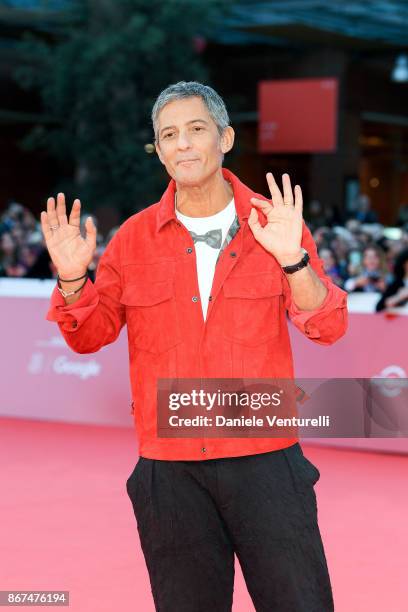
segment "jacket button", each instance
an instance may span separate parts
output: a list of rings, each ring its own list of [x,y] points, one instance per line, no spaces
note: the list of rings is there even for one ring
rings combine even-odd
[[[210,301],[212,301],[212,296],[210,295],[208,299]]]
[[[193,302],[197,302],[198,301],[198,297],[197,296],[193,296],[192,299]]]
[[[188,247],[186,250],[187,253],[190,254],[194,251],[193,250],[191,247]]]
[[[77,328],[78,324],[78,323],[75,319],[72,323],[72,328]]]
[[[236,257],[237,253],[233,251],[230,253],[231,258],[232,257]]]
[[[201,451],[204,453],[208,450],[204,447],[202,447]]]

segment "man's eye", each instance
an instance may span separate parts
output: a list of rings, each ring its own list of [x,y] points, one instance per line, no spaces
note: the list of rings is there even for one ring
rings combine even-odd
[[[194,130],[198,131],[203,130],[203,128],[199,126],[195,126],[194,129]]]
[[[172,133],[166,133],[163,137],[163,138],[167,138],[172,136],[174,134]]]

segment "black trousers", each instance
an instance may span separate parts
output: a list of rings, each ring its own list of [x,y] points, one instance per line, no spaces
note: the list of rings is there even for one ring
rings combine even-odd
[[[317,507],[314,486],[321,475],[318,470],[304,455],[298,442],[285,449],[248,456],[197,461],[167,461],[140,457],[126,484],[128,494],[132,503],[141,543],[149,574],[152,592],[157,612],[230,612],[232,608],[234,577],[234,552],[238,557],[249,593],[257,612],[330,612],[334,610],[331,585],[317,518]]]

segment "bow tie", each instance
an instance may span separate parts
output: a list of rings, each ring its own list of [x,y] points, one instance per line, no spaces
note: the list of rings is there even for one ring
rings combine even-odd
[[[222,229],[215,229],[207,232],[201,235],[194,232],[190,231],[191,236],[194,242],[200,242],[198,241],[204,242],[213,248],[219,249],[221,247],[222,235]]]

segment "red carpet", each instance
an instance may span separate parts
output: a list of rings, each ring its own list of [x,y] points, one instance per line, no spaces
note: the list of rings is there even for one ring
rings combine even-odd
[[[147,572],[140,547],[135,519],[125,484],[137,460],[136,438],[132,429],[54,423],[1,418],[1,457],[0,590],[70,590],[70,612],[154,612]],[[329,566],[337,612],[406,612],[408,608],[408,587],[406,553],[408,546],[407,512],[408,508],[408,456],[312,447],[303,442],[304,453],[320,469],[321,477],[316,486],[320,525]],[[254,612],[237,561],[233,612]],[[25,606],[21,610],[33,609]]]

